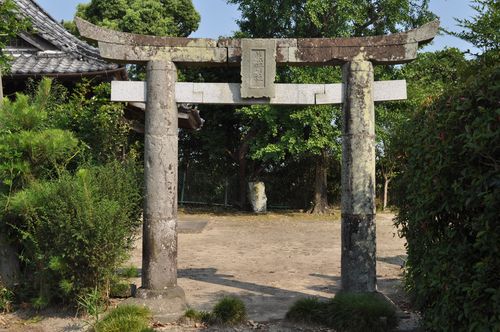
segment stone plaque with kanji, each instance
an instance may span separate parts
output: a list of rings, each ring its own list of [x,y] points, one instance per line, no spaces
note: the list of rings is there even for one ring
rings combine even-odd
[[[241,39],[242,54],[241,73],[242,78],[241,95],[242,98],[275,98],[275,87],[274,83],[276,74],[276,40],[252,39]]]

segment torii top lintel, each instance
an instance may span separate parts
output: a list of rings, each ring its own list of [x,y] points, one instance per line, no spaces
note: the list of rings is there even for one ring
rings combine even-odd
[[[289,39],[275,39],[276,45],[276,64],[317,65],[340,64],[355,60],[368,60],[376,64],[397,64],[409,62],[416,58],[418,46],[431,41],[438,32],[440,22],[436,20],[415,29],[405,32],[382,36],[346,38],[311,38]],[[208,39],[168,37],[162,37],[142,35],[120,32],[96,26],[80,18],[75,19],[80,33],[83,37],[91,40],[98,41],[101,57],[117,62],[126,63],[142,63],[157,59],[167,59],[180,64],[216,65],[231,64],[237,65],[241,62],[242,50],[242,39],[222,39],[218,40]]]

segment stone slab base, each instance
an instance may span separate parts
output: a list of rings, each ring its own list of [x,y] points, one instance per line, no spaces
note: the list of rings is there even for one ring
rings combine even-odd
[[[139,288],[137,290],[134,298],[130,298],[121,303],[124,305],[133,305],[144,306],[150,309],[154,321],[164,324],[175,322],[185,314],[187,307],[184,290],[178,286],[163,290],[150,290]]]

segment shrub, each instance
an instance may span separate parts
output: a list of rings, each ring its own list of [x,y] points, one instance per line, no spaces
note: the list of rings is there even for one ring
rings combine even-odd
[[[34,296],[47,300],[57,298],[72,302],[77,297],[96,287],[106,290],[109,286],[110,279],[118,267],[125,259],[139,223],[140,203],[140,184],[137,178],[136,168],[132,165],[122,165],[116,162],[103,166],[80,169],[75,176],[68,173],[53,181],[39,181],[12,196],[7,210],[9,225],[23,252],[22,259],[25,265],[24,272],[25,284]]]
[[[86,149],[86,154],[93,160],[100,163],[104,163],[113,160],[123,160],[124,156],[128,154],[129,150],[129,142],[130,126],[124,117],[124,103],[109,102],[109,98],[111,91],[111,87],[109,83],[102,83],[98,85],[93,85],[89,80],[84,80],[77,85],[68,98],[64,98],[61,102],[53,107],[48,107],[48,122],[55,127],[73,132],[79,140],[85,143]]]
[[[56,176],[80,150],[79,142],[71,132],[47,126],[47,108],[51,101],[52,82],[48,79],[44,79],[40,83],[34,96],[30,97],[22,94],[17,94],[15,101],[6,100],[0,108],[0,194],[3,193],[7,196],[29,184],[37,179]]]
[[[339,331],[354,332],[378,332],[389,331],[393,329],[397,326],[397,320],[395,307],[378,293],[339,293],[332,300],[326,301],[322,301],[312,298],[298,300],[290,309],[286,315],[287,320],[303,323],[323,325],[333,328]]]
[[[120,306],[113,310],[103,319],[96,324],[94,328],[95,332],[148,332],[153,330],[148,327],[151,316],[150,311],[144,307],[129,305],[123,305],[125,306]]]
[[[286,319],[297,322],[301,323],[312,324],[318,324],[325,321],[327,303],[323,302],[316,298],[306,298],[304,299],[300,299],[296,301],[286,314]]]
[[[327,323],[331,323],[338,331],[346,331],[359,332],[363,331],[372,332],[378,332],[389,331],[393,329],[397,326],[397,319],[394,306],[385,299],[380,294],[374,293],[338,293],[328,307],[328,312]]]
[[[500,226],[499,219],[500,195],[500,114],[498,100],[500,93],[500,63],[497,55],[492,58],[485,57],[470,69],[471,75],[465,76],[462,83],[450,89],[445,95],[417,113],[399,134],[400,138],[398,155],[402,162],[402,172],[396,182],[399,193],[397,224],[407,241],[408,257],[405,276],[405,282],[417,308],[422,311],[425,328],[431,331],[500,331]]]

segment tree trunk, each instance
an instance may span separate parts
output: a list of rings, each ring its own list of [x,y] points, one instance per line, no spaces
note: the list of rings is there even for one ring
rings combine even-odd
[[[385,211],[387,207],[388,203],[388,190],[390,179],[387,175],[384,175],[384,188],[383,205],[382,210]]]
[[[246,192],[247,186],[246,173],[247,161],[245,156],[246,155],[241,153],[240,149],[238,164],[239,168],[239,201],[240,209],[244,211],[246,204]]]
[[[315,170],[315,182],[314,199],[313,206],[310,213],[317,214],[323,214],[328,211],[327,186],[327,176],[328,166],[327,153],[324,149],[321,154],[317,159]]]
[[[0,68],[0,106],[2,105],[3,101],[3,90],[2,77],[2,73]]]

